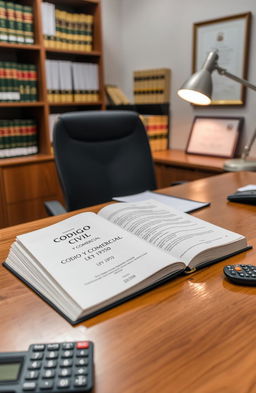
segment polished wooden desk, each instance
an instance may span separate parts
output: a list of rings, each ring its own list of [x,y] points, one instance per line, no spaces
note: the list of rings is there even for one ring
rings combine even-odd
[[[223,279],[223,266],[228,263],[256,263],[256,206],[244,205],[226,202],[226,195],[232,192],[242,185],[256,183],[256,173],[246,173],[241,172],[217,175],[164,190],[168,194],[212,202],[211,206],[193,213],[196,216],[247,236],[249,243],[255,248],[251,250],[187,276],[177,278],[172,281],[83,323],[73,327],[36,295],[8,271],[0,266],[0,351],[25,350],[32,343],[84,339],[92,339],[95,344],[95,392],[108,393],[171,393],[256,393],[256,288],[236,286]],[[16,235],[39,228],[59,220],[64,216],[59,216],[40,220],[0,230],[0,257],[3,262]]]
[[[155,169],[158,188],[168,187],[172,182],[183,180],[189,180],[189,181],[207,177],[225,172],[223,166],[226,159],[218,157],[211,157],[191,154],[187,154],[180,150],[170,149],[168,150],[153,152],[152,154],[155,165]]]

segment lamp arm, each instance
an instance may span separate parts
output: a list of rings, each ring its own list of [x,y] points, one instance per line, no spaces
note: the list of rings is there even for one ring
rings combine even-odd
[[[218,72],[220,75],[224,75],[233,80],[251,89],[256,91],[256,86],[252,84],[246,80],[245,80],[230,73],[225,69],[221,67],[216,64],[215,63],[215,67],[214,67]]]
[[[254,142],[256,138],[256,129],[255,129],[252,137],[249,143],[245,145],[241,155],[241,158],[245,160],[249,154],[249,153]]]
[[[225,69],[221,67],[217,64],[215,64],[215,67],[214,67],[220,75],[223,75],[243,85],[244,86],[256,91],[256,86],[245,80],[230,73]],[[249,143],[245,145],[241,155],[241,158],[245,160],[248,156],[252,146],[256,138],[256,128],[251,139]]]

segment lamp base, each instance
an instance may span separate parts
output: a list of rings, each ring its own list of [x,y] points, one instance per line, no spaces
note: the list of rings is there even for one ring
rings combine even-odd
[[[236,159],[228,160],[224,162],[224,169],[228,171],[256,171],[256,160],[247,160],[240,158],[242,159]]]

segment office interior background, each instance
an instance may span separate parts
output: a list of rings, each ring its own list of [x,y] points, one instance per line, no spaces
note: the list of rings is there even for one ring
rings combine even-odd
[[[189,0],[102,0],[102,16],[105,83],[118,85],[125,93],[132,102],[133,98],[132,89],[133,85],[132,74],[134,70],[166,67],[171,69],[170,128],[170,147],[184,150],[186,146],[194,116],[241,116],[245,119],[242,137],[240,146],[240,150],[250,138],[256,126],[255,104],[256,100],[256,92],[246,88],[246,104],[241,107],[230,106],[220,107],[194,107],[180,99],[176,92],[185,80],[190,76],[192,68],[192,32],[194,23],[201,22],[247,12],[252,12],[248,70],[247,78],[251,83],[256,84],[256,26],[255,22],[256,12],[256,5],[254,0],[217,0],[213,1],[207,0],[187,1]],[[251,149],[250,156],[256,156],[256,142]]]

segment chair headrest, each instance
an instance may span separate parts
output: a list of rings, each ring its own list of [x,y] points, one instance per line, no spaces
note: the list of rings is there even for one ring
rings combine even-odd
[[[95,142],[120,139],[126,137],[135,132],[136,128],[141,124],[138,114],[136,112],[126,111],[87,111],[85,112],[76,112],[64,114],[60,116],[57,127],[64,129],[69,137],[75,140],[78,140],[91,142]]]

